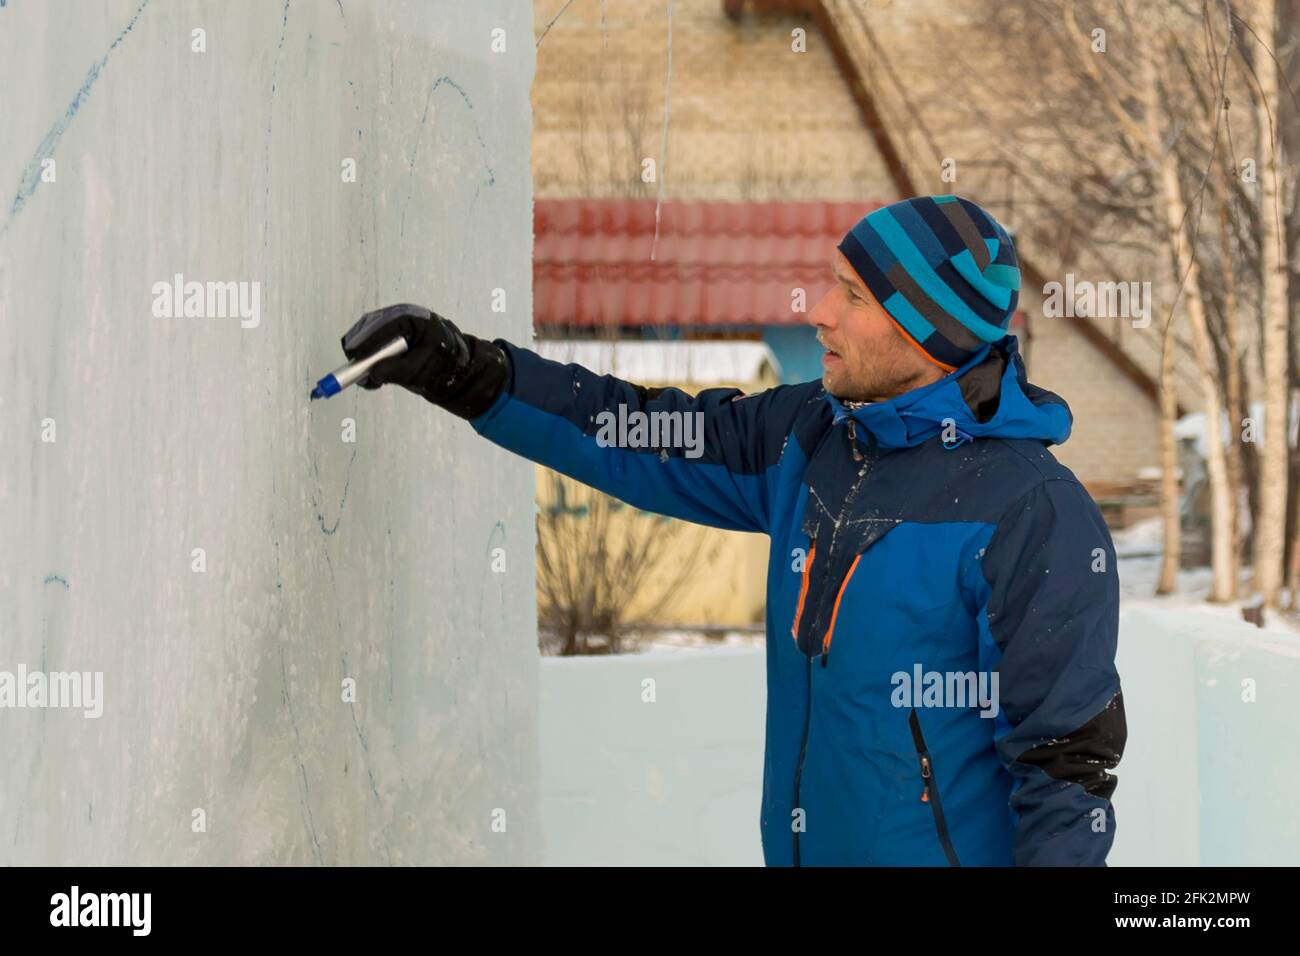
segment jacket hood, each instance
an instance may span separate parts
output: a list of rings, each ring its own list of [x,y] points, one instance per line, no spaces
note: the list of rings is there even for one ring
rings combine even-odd
[[[837,424],[851,416],[885,448],[912,447],[944,432],[946,423],[952,423],[944,442],[949,449],[979,437],[1037,439],[1048,445],[1065,443],[1071,431],[1072,414],[1066,402],[1057,395],[1028,383],[1016,336],[1010,334],[998,342],[983,347],[967,363],[941,379],[887,401],[869,404],[849,411],[838,399],[826,392]]]

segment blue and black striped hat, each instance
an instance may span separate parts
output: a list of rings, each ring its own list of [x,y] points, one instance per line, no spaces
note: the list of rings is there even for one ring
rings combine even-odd
[[[984,345],[1004,338],[1018,302],[1020,279],[1017,256],[1008,233],[992,216],[970,200],[950,195],[911,198],[877,209],[858,221],[837,247],[903,332],[928,358],[949,372],[967,362]]]

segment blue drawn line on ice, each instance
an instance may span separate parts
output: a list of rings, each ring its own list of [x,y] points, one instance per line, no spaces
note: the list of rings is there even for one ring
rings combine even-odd
[[[505,524],[501,520],[497,520],[490,532],[486,543],[485,552],[489,560],[490,568],[493,548],[505,546],[507,536]],[[501,591],[503,609],[505,601],[504,575],[497,575],[494,570],[491,575],[483,577],[480,582],[480,591],[478,609],[478,619],[481,625],[483,618],[484,602],[487,584],[490,578],[499,576],[503,579]]]
[[[56,582],[62,584],[65,590],[71,589],[70,588],[69,582],[61,576],[52,574],[46,576],[44,579],[43,584],[47,585]],[[0,6],[4,5],[0,2]]]
[[[395,648],[394,648],[396,609],[396,591],[395,576],[391,568],[392,560],[392,539],[390,522],[386,529],[385,564],[389,569],[388,574],[389,579],[388,586],[389,605],[387,609],[388,629],[388,700],[391,704],[393,696]]]
[[[420,122],[421,134],[427,123],[434,93],[445,83],[457,92],[467,109],[473,114],[474,108],[472,101],[461,85],[449,76],[442,74],[434,81],[429,89]],[[408,183],[405,200],[403,201],[399,223],[399,235],[404,236],[406,208],[409,203],[412,190],[411,179],[418,161],[421,137],[418,133],[408,168]],[[491,186],[495,184],[495,173],[486,158],[488,151],[475,115],[473,123],[475,136],[483,154],[483,166],[488,175],[486,185]],[[482,184],[477,184],[474,191],[476,196]]]
[[[475,136],[480,147],[482,165],[487,174],[486,182],[481,180],[475,183],[465,220],[473,223],[475,210],[480,192],[485,185],[490,188],[495,185],[495,173],[488,159],[489,151],[481,131],[472,101],[460,84],[446,74],[441,74],[432,84],[428,92],[408,170],[408,179],[406,195],[402,202],[399,217],[399,236],[404,238],[407,207],[410,202],[415,170],[419,157],[419,150],[423,131],[427,124],[434,93],[445,83],[459,93],[461,100],[470,113]],[[465,273],[465,258],[471,243],[461,243],[461,258],[456,274],[463,277]],[[404,265],[399,267],[396,285],[400,291],[404,277]],[[455,307],[459,311],[463,282],[458,286]]]
[[[303,812],[303,820],[312,843],[312,851],[318,864],[324,865],[322,845],[315,825],[310,803],[311,798],[310,785],[302,753],[304,749],[302,739],[289,690],[288,674],[283,644],[279,647],[282,701],[287,711],[294,738],[293,749],[293,758],[300,772],[301,790],[301,804]]]
[[[383,801],[377,788],[377,782],[370,761],[370,750],[368,741],[360,721],[357,716],[354,702],[350,702],[350,711],[355,732],[362,748],[361,761],[366,772],[371,792],[383,810]],[[324,549],[323,554],[327,564],[330,580],[330,594],[337,597],[338,585],[336,573],[328,549]],[[346,499],[347,485],[345,484],[343,500],[340,501],[340,515],[331,529],[325,529],[324,519],[318,508],[317,517],[320,522],[322,531],[327,535],[333,534],[341,520],[343,503]],[[334,600],[333,605],[336,622],[336,636],[341,649],[344,641],[341,616],[338,601]],[[349,675],[350,671],[346,652],[340,649],[341,673]],[[391,848],[385,838],[383,849],[389,865],[392,863]],[[350,484],[351,468],[356,455],[355,446],[348,467],[348,481]],[[385,825],[384,832],[386,837],[389,825]],[[316,468],[316,459],[312,464]],[[316,475],[319,479],[319,468]]]
[[[263,249],[267,248],[269,244],[270,225],[269,206],[272,128],[274,115],[275,95],[277,88],[280,57],[287,31],[287,23],[291,0],[285,0],[282,12],[282,23],[271,74],[271,94],[268,104],[268,113],[264,151],[264,170],[265,174],[264,193],[264,206],[267,212],[264,218]]]
[[[341,521],[349,490],[353,464],[358,450],[354,447],[346,468],[344,488],[338,506],[338,512],[332,526],[327,526],[325,517],[315,494],[311,494],[311,500],[321,532],[328,536],[335,534]],[[318,486],[320,481],[319,465],[317,460],[313,459],[313,468]]]
[[[303,755],[303,742],[292,700],[285,658],[284,638],[282,636],[279,651],[282,700],[288,715],[293,734],[292,755],[299,772],[301,787],[300,801],[302,809],[304,826],[311,841],[312,851],[318,864],[325,864],[322,847],[310,805],[311,796],[310,787]],[[283,580],[280,556],[280,540],[276,522],[276,503],[278,499],[274,464],[271,469],[271,535],[274,548],[277,596],[283,600]],[[279,628],[278,633],[282,635],[287,631],[287,608],[284,601],[280,599]],[[274,462],[275,442],[271,442],[271,457]],[[268,401],[272,393],[268,383],[267,388]]]
[[[0,237],[7,232],[10,224],[41,184],[42,163],[46,159],[51,158],[67,128],[82,106],[107,63],[112,52],[132,30],[135,24],[151,0],[141,0],[140,5],[125,27],[117,34],[102,58],[91,65],[79,89],[68,105],[63,115],[57,119],[37,148],[32,158],[21,175],[18,186],[9,208],[9,214],[0,230]]]
[[[287,29],[287,21],[291,0],[285,0],[282,12],[282,19],[281,30],[277,46],[277,60],[273,67],[272,84],[271,90],[273,95],[276,89],[276,72],[278,69],[278,53],[282,49]]]
[[[321,532],[327,536],[333,536],[340,525],[347,499],[354,464],[357,456],[358,446],[354,445],[346,467],[344,486],[338,507],[338,512],[332,526],[327,526],[320,499],[324,497],[323,490],[319,499],[316,491],[311,492],[310,499]],[[317,490],[321,491],[321,478],[318,458],[312,453],[311,460]],[[354,394],[352,416],[355,417],[358,397]],[[326,552],[327,563],[330,558]]]

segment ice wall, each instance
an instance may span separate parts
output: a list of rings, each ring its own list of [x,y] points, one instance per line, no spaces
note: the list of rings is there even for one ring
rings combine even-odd
[[[542,785],[547,866],[762,866],[759,815],[762,792],[765,703],[765,651],[754,646],[587,657],[548,657],[541,662]],[[653,699],[646,693],[653,680]]]
[[[601,657],[544,659],[541,667],[542,785],[547,865],[761,865],[759,822],[763,762],[764,660],[762,648],[722,648]],[[1240,620],[1236,609],[1158,601],[1126,601],[1121,613],[1118,666],[1124,691],[1128,738],[1114,796],[1117,827],[1108,863],[1113,866],[1295,866],[1300,860],[1300,827],[1295,820],[1294,795],[1300,788],[1300,749],[1294,744],[1296,701],[1300,699],[1300,641],[1292,634],[1259,630]],[[655,680],[656,703],[645,701],[642,681]]]
[[[1236,607],[1185,606],[1151,601],[1129,603],[1122,616],[1118,665],[1124,686],[1129,737],[1115,795],[1117,841],[1109,862],[1117,865],[1294,866],[1300,863],[1300,828],[1294,810],[1294,795],[1300,787],[1300,750],[1295,743],[1296,703],[1300,696],[1300,640],[1275,618],[1268,631],[1243,622]]]
[[[529,863],[541,860],[531,467],[478,440],[467,425],[402,392],[350,393],[308,405],[309,384],[341,361],[337,339],[362,311],[401,300],[426,304],[481,335],[530,337],[532,5],[527,2],[0,0],[0,526],[0,699],[5,673],[102,673],[102,716],[67,707],[0,707],[0,864]],[[168,315],[174,277],[243,292],[244,312],[225,315],[204,285],[203,316]]]

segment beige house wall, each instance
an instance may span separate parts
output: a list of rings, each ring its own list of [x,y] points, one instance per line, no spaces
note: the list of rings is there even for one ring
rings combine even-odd
[[[661,162],[668,60],[666,4],[633,0],[576,0],[554,24],[538,47],[538,67],[533,89],[533,174],[539,198],[659,196],[659,182],[642,182],[642,161],[652,158],[663,177],[663,198],[727,200],[762,199],[864,200],[891,195],[890,181],[860,121],[858,111],[826,47],[809,21],[798,17],[728,20],[720,0],[674,0],[671,88],[666,162]],[[563,0],[537,0],[534,11],[539,35],[564,5]],[[791,30],[807,30],[807,51],[793,53]]]
[[[1159,409],[1133,381],[1119,373],[1112,363],[1067,323],[1068,319],[1044,317],[1038,296],[1022,294],[1022,307],[1032,314],[1028,369],[1030,381],[1061,396],[1070,406],[1075,418],[1071,438],[1063,445],[1052,449],[1054,455],[1086,483],[1133,481],[1141,469],[1159,466]]]

